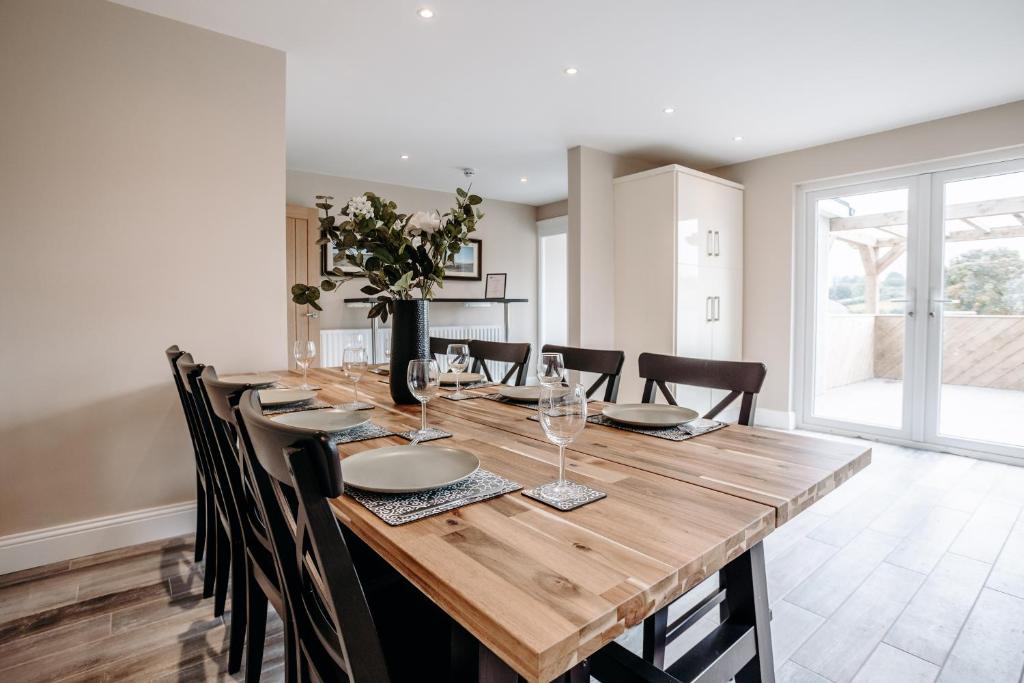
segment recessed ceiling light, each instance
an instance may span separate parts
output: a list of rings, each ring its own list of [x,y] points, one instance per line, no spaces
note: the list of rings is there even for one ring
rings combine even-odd
[[[425,19],[430,19],[434,17],[434,11],[428,8],[422,8],[417,11],[418,17]]]
[[[734,142],[742,142],[744,138],[742,137],[744,136],[734,136],[733,139]]]
[[[407,154],[402,154],[400,158],[403,160],[407,160],[409,159],[409,155]]]
[[[576,74],[578,73],[578,69],[579,68],[570,66],[564,69],[564,73],[571,76]]]
[[[520,179],[519,179],[521,183],[525,183],[528,182],[528,178],[526,177],[520,177]]]
[[[663,109],[663,113],[668,114],[673,114],[675,111],[674,107],[666,107]]]

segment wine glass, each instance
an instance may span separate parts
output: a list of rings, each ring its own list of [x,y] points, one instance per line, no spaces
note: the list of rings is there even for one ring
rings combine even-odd
[[[546,352],[539,355],[537,376],[541,386],[557,386],[561,385],[565,371],[565,366],[562,354],[558,352]]]
[[[367,369],[367,362],[365,349],[360,346],[346,348],[343,353],[343,364],[342,368],[345,375],[353,384],[355,396],[354,402],[351,407],[356,410],[359,404],[358,383]]]
[[[303,372],[303,383],[299,388],[305,390],[312,390],[314,387],[308,383],[308,369],[311,363],[316,356],[316,344],[312,341],[296,341],[293,346],[293,356],[298,366],[302,368]]]
[[[465,397],[468,395],[461,391],[460,374],[468,369],[470,360],[470,353],[468,344],[458,343],[448,345],[447,350],[447,354],[449,358],[449,369],[455,374],[456,382],[456,390],[451,397],[456,399]]]
[[[427,402],[437,394],[439,386],[439,372],[436,360],[432,359],[415,359],[409,362],[407,370],[407,381],[410,392],[421,402],[421,429],[414,435],[418,439],[425,438],[429,433],[426,414]]]
[[[576,439],[585,427],[587,418],[587,398],[585,388],[580,383],[569,387],[549,386],[542,386],[539,406],[539,420],[547,439],[559,446],[559,468],[557,481],[542,485],[546,497],[558,502],[565,501],[573,496],[573,484],[565,478],[565,447]]]

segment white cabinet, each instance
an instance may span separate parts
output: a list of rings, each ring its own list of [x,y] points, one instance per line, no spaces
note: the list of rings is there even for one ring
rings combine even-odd
[[[669,166],[615,179],[616,280],[615,345],[627,354],[619,400],[638,401],[642,385],[637,376],[636,357],[643,351],[722,360],[741,360],[742,346],[743,186],[680,166]],[[676,399],[682,404],[704,412],[720,399],[721,392],[678,386]],[[670,242],[675,246],[668,255],[663,252]]]

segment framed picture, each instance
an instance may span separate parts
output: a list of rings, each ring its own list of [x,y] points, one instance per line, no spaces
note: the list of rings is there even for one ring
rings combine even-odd
[[[349,263],[345,257],[338,253],[336,246],[331,242],[321,245],[320,249],[321,255],[321,275],[325,276],[329,275],[333,275],[333,268],[338,267],[347,275],[362,276],[359,268]]]
[[[502,299],[506,298],[506,291],[507,273],[496,273],[494,274],[487,274],[485,284],[485,299]]]
[[[454,262],[445,268],[445,280],[481,280],[482,258],[482,241],[478,239],[470,239],[468,244],[463,246],[455,257]]]

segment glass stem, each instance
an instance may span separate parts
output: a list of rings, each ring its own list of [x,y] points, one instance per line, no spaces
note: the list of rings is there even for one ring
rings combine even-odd
[[[308,369],[308,364],[304,364],[303,367],[303,387],[308,386],[308,381],[307,377]]]
[[[357,380],[353,382],[354,387],[355,397],[354,401],[357,405],[359,403],[358,384],[358,380]]]
[[[559,446],[559,469],[558,480],[560,484],[564,484],[566,480],[565,473],[565,446],[561,444]]]
[[[426,413],[427,405],[427,401],[421,401],[421,432],[426,432],[427,428],[427,411]]]
[[[456,373],[456,395],[459,395],[461,391],[460,378],[460,373]]]

